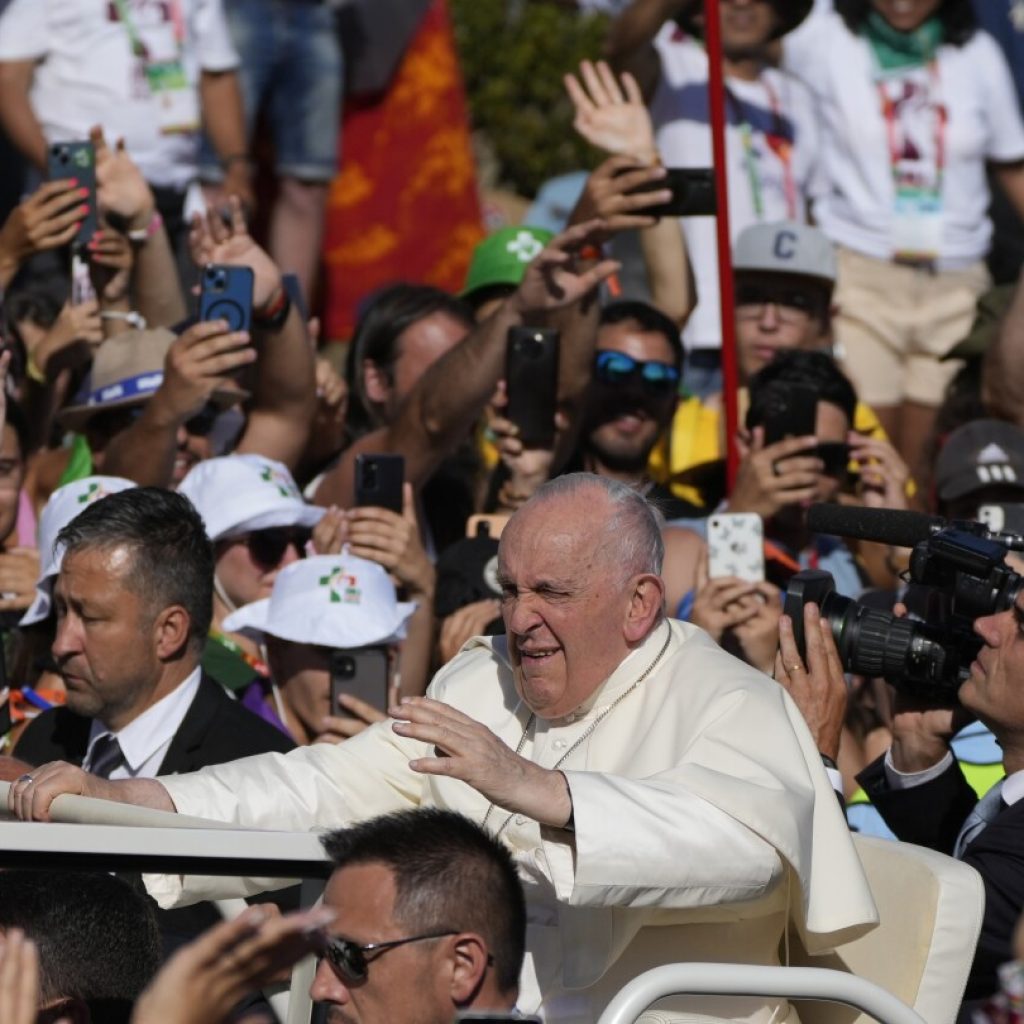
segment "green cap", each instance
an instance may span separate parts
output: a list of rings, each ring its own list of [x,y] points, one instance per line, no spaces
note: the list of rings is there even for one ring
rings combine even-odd
[[[519,286],[527,266],[554,236],[552,232],[543,229],[525,226],[501,228],[487,237],[475,247],[461,296],[464,298],[481,289],[499,285]]]
[[[974,322],[968,335],[943,356],[942,360],[961,359],[969,359],[979,357],[985,353],[997,336],[999,328],[1016,292],[1017,287],[1016,283],[997,285],[984,293],[978,300]]]

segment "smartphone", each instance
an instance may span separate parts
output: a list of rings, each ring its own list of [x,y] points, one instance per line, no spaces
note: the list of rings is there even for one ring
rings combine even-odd
[[[1001,504],[989,504],[978,507],[977,519],[993,532],[1005,532],[1024,536],[1024,503],[1003,503]]]
[[[386,508],[401,515],[403,509],[404,458],[400,455],[392,454],[357,454],[355,465],[355,505],[360,506],[372,506]]]
[[[816,415],[818,396],[814,388],[801,384],[780,382],[770,385],[767,390],[765,408],[761,424],[764,428],[765,446],[788,438],[814,435],[816,430]]]
[[[639,187],[632,192],[671,190],[672,198],[666,202],[636,211],[637,215],[661,217],[715,216],[717,212],[716,192],[713,171],[709,168],[666,168],[666,177]]]
[[[751,513],[723,514],[711,515],[707,529],[707,542],[709,554],[709,578],[716,578],[729,576],[752,582],[764,581],[765,575],[763,524],[760,515]]]
[[[361,648],[343,649],[332,649],[330,656],[330,686],[331,714],[341,716],[352,715],[337,702],[340,694],[347,694],[363,700],[378,710],[386,713],[389,703],[390,674],[388,649],[384,646],[370,646]]]
[[[48,155],[48,176],[50,180],[77,179],[78,187],[88,189],[88,196],[81,201],[88,206],[88,211],[84,216],[77,233],[71,242],[72,250],[80,250],[90,241],[98,226],[98,213],[96,195],[95,151],[92,143],[87,140],[55,143],[50,147]]]
[[[517,326],[509,329],[506,348],[506,390],[508,401],[504,415],[519,428],[519,435],[525,448],[545,449],[553,447],[555,430],[554,421],[557,405],[559,332],[553,329]]]
[[[231,331],[250,331],[252,322],[254,275],[251,267],[211,264],[203,267],[199,308],[199,321],[208,321],[222,319],[226,321]]]

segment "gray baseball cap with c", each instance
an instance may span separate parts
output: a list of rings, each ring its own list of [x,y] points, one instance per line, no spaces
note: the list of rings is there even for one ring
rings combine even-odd
[[[741,232],[734,246],[733,261],[734,270],[738,272],[764,272],[796,275],[807,278],[814,278],[829,287],[835,284],[837,269],[836,253],[832,242],[817,228],[793,220],[754,225]]]

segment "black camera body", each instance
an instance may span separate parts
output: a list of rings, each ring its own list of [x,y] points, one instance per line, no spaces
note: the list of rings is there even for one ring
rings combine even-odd
[[[973,627],[975,619],[1011,609],[1024,586],[1024,577],[1005,566],[1006,544],[993,537],[982,524],[957,522],[914,545],[908,574],[911,584],[923,589],[927,605],[927,621],[919,621],[874,608],[835,593],[833,576],[820,570],[801,571],[791,579],[785,602],[785,613],[791,618],[800,655],[806,657],[803,617],[804,604],[815,603],[830,626],[845,671],[883,678],[905,694],[937,707],[958,705],[957,693],[982,645]]]

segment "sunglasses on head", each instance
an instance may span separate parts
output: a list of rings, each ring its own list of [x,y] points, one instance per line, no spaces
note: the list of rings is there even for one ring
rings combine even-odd
[[[360,945],[350,940],[336,937],[327,938],[322,954],[345,982],[352,984],[366,981],[369,962],[366,953],[378,954],[403,945],[458,934],[457,930],[448,929],[390,941]],[[494,961],[489,956],[489,963]]]
[[[272,567],[279,565],[286,553],[289,546],[294,546],[300,557],[304,557],[306,546],[311,537],[311,530],[299,527],[276,527],[250,532],[244,539],[252,560],[262,566]]]
[[[680,377],[678,369],[670,364],[657,361],[640,361],[624,353],[613,351],[598,351],[595,356],[593,373],[596,380],[609,386],[620,387],[639,379],[647,393],[663,396],[674,392]]]

